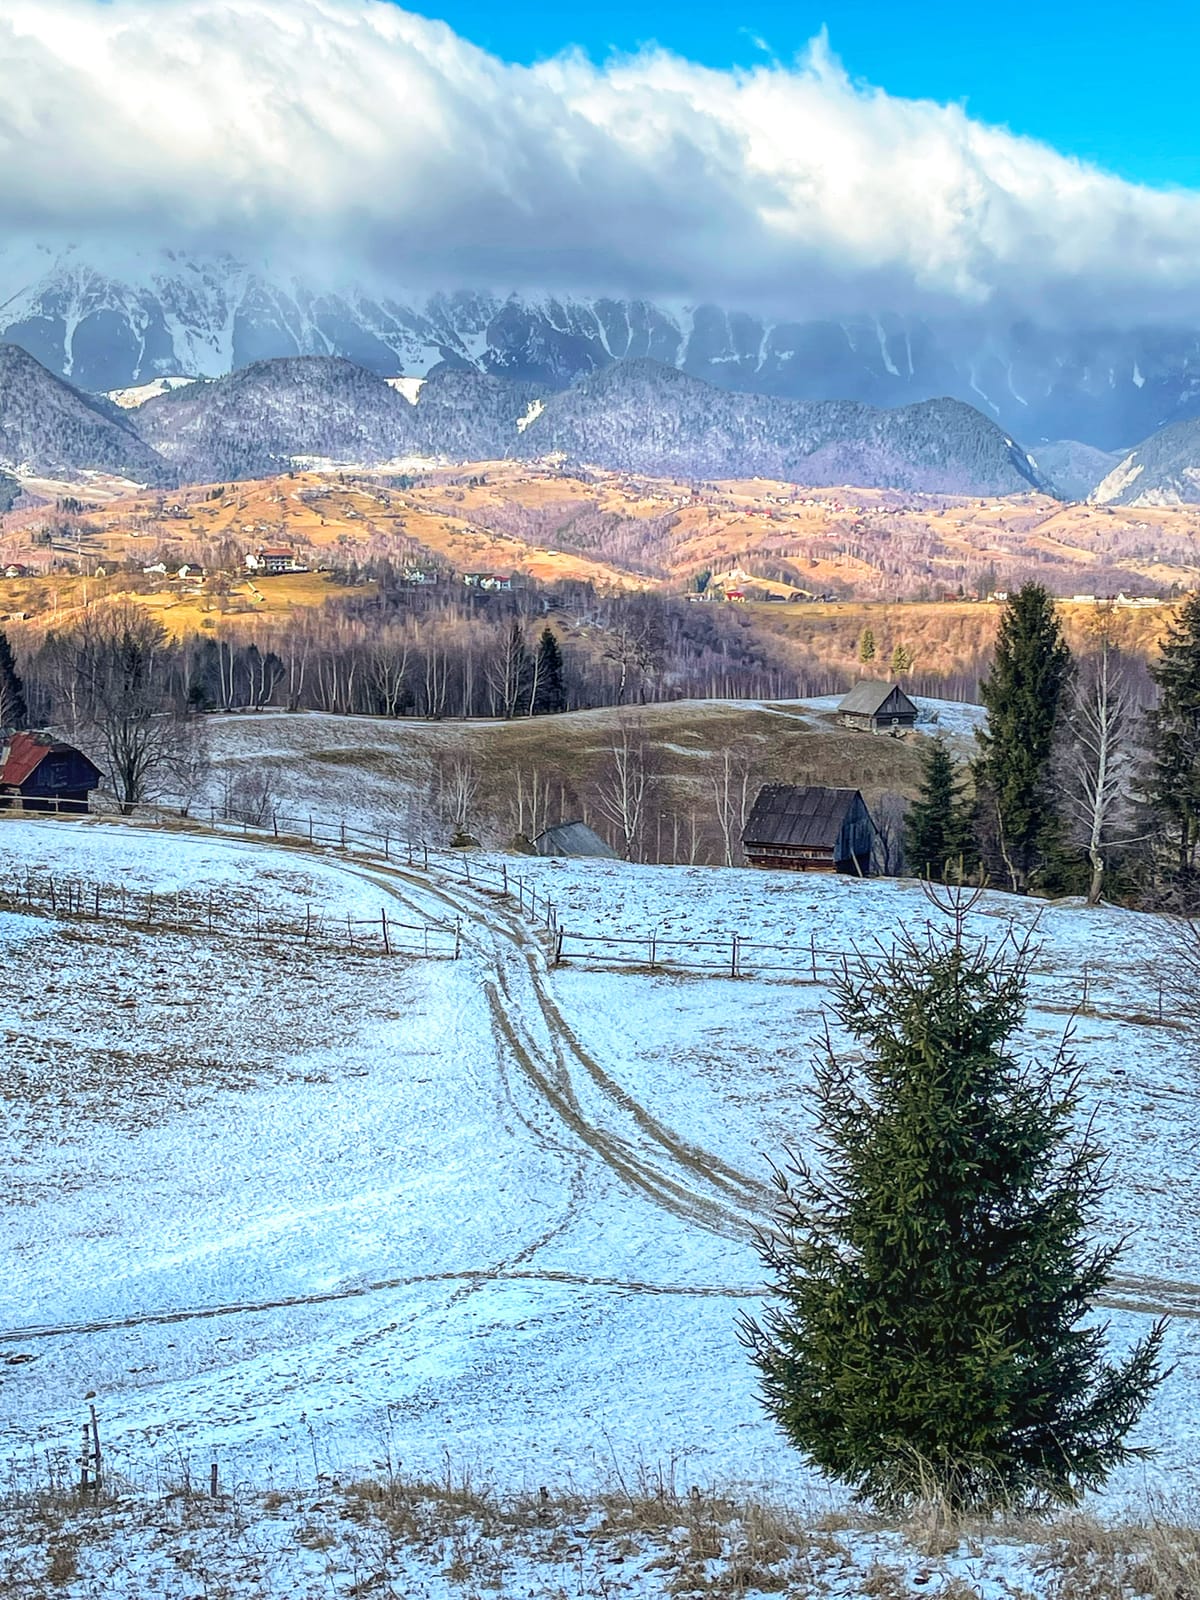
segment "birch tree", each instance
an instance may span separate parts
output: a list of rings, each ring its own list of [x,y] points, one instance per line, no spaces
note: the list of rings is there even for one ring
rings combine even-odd
[[[1122,658],[1106,634],[1102,634],[1096,654],[1084,662],[1068,714],[1064,793],[1073,830],[1087,855],[1090,871],[1087,901],[1092,906],[1100,899],[1114,826],[1122,821],[1128,809],[1128,787],[1134,765],[1133,731],[1135,710],[1127,673]]]

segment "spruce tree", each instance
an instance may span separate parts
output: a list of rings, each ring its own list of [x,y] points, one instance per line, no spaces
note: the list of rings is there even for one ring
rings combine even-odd
[[[985,835],[994,830],[996,854],[1013,891],[1024,892],[1036,875],[1055,865],[1060,851],[1061,823],[1055,802],[1052,767],[1056,729],[1071,671],[1071,655],[1062,634],[1051,596],[1041,586],[1030,583],[1010,598],[1001,619],[992,669],[980,689],[988,721],[977,737],[982,752],[975,766],[976,789],[981,799],[981,824]]]
[[[970,808],[965,798],[965,782],[959,768],[942,739],[938,738],[927,743],[921,752],[922,774],[917,797],[905,816],[905,855],[908,868],[917,876],[942,882],[947,872],[971,864],[974,854]]]
[[[13,731],[26,728],[28,721],[28,712],[22,679],[17,672],[13,652],[6,634],[0,630],[0,729]]]
[[[1079,1075],[1061,1048],[1049,1062],[1018,1063],[1008,1046],[1025,1013],[1029,948],[1003,960],[988,945],[964,942],[960,900],[955,935],[904,936],[890,953],[835,983],[835,1014],[863,1054],[852,1067],[828,1045],[816,1073],[819,1172],[794,1155],[777,1175],[776,1229],[759,1242],[779,1298],[759,1323],[744,1318],[740,1329],[761,1375],[763,1404],[791,1441],[823,1471],[888,1511],[931,1498],[953,1511],[1069,1503],[1102,1483],[1113,1467],[1149,1452],[1124,1441],[1164,1374],[1159,1361],[1164,1332],[1161,1322],[1117,1365],[1106,1360],[1104,1325],[1086,1320],[1093,1301],[1108,1281],[1118,1249],[1089,1242],[1104,1184],[1102,1155],[1089,1133],[1075,1134]]]
[[[537,651],[536,678],[536,697],[533,709],[534,713],[557,713],[565,709],[566,703],[561,649],[552,630],[547,626],[540,635]]]
[[[1186,600],[1161,643],[1159,660],[1149,668],[1159,691],[1159,704],[1151,718],[1151,748],[1145,786],[1147,797],[1170,843],[1171,859],[1168,874],[1189,897],[1197,870],[1197,851],[1200,844],[1200,594]]]
[[[901,677],[911,670],[914,662],[914,654],[910,648],[902,644],[897,644],[893,650],[890,661],[890,669],[893,677]]]
[[[861,663],[867,664],[874,660],[876,655],[876,644],[873,632],[869,627],[865,627],[860,636],[858,654]]]

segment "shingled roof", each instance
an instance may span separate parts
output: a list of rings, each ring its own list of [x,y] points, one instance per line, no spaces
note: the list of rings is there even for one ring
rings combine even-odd
[[[838,704],[836,712],[866,715],[875,715],[893,692],[897,691],[914,713],[917,709],[898,684],[874,680],[864,680],[856,684]]]
[[[860,793],[857,789],[775,784],[764,786],[759,793],[742,836],[746,844],[784,845],[803,848],[835,848],[847,815]]]

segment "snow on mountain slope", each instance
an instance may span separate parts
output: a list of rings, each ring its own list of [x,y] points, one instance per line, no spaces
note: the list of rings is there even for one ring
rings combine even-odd
[[[193,377],[173,375],[158,378],[142,384],[126,388],[109,391],[106,397],[123,410],[135,410],[151,399],[198,381],[204,381]]]
[[[306,278],[266,262],[249,263],[218,255],[141,254],[94,246],[55,250],[17,240],[0,247],[0,333],[82,388],[105,393],[184,371],[213,378],[265,358],[298,355],[341,355],[382,375],[424,376],[441,362],[557,389],[616,360],[642,356],[680,368],[724,388],[792,398],[896,406],[948,395],[977,406],[1025,442],[1071,438],[1106,450],[1120,448],[1167,422],[1200,413],[1200,336],[1195,328],[1069,331],[963,315],[927,318],[884,314],[815,319],[798,309],[794,317],[768,317],[709,304],[654,304],[638,299],[561,298],[552,293],[453,291],[418,295],[400,282],[372,287]]]
[[[808,1136],[804,1094],[826,994],[822,983],[603,971],[577,958],[553,972],[517,907],[440,877],[257,844],[90,824],[12,821],[0,825],[0,874],[33,866],[167,896],[179,887],[283,914],[310,903],[328,913],[461,920],[462,959],[424,962],[75,921],[68,929],[25,915],[0,918],[0,1003],[11,1020],[10,1063],[27,1095],[2,1136],[11,1203],[0,1214],[8,1271],[0,1292],[0,1344],[31,1359],[6,1369],[6,1427],[14,1455],[75,1443],[81,1397],[95,1389],[112,1465],[145,1466],[162,1440],[183,1458],[221,1461],[224,1481],[295,1481],[317,1469],[342,1476],[387,1448],[415,1473],[473,1464],[501,1486],[603,1482],[630,1463],[675,1464],[683,1482],[787,1484],[792,1494],[823,1492],[763,1418],[733,1320],[758,1304],[761,1271],[747,1231],[766,1203],[767,1157]],[[1177,1075],[1177,1035],[1145,1019],[1145,966],[1158,949],[1155,918],[1055,905],[1045,909],[1026,1048],[1044,1050],[1071,1017],[1083,959],[1093,964],[1093,1011],[1075,1021],[1085,1101],[1114,1157],[1104,1233],[1136,1231],[1109,1299],[1113,1342],[1125,1346],[1158,1308],[1175,1309],[1167,1353],[1179,1363],[1137,1432],[1162,1454],[1114,1479],[1106,1505],[1166,1484],[1196,1488],[1200,1338],[1189,1229],[1200,1208],[1191,1095]],[[661,939],[741,937],[844,950],[931,915],[918,885],[718,870],[511,859],[576,934],[658,929]],[[1034,915],[1030,903],[990,894],[973,920],[994,936]]]

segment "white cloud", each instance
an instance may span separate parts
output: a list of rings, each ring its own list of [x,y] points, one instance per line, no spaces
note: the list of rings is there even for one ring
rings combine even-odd
[[[0,224],[8,236],[228,249],[300,263],[314,257],[339,281],[376,277],[415,288],[471,285],[714,299],[804,313],[826,307],[998,302],[1043,316],[1153,317],[1200,311],[1200,195],[1141,189],[1035,142],[972,121],[961,107],[903,100],[850,82],[820,39],[801,62],[720,73],[659,52],[596,65],[572,55],[528,68],[500,62],[438,25],[373,0],[5,0],[0,17]]]

